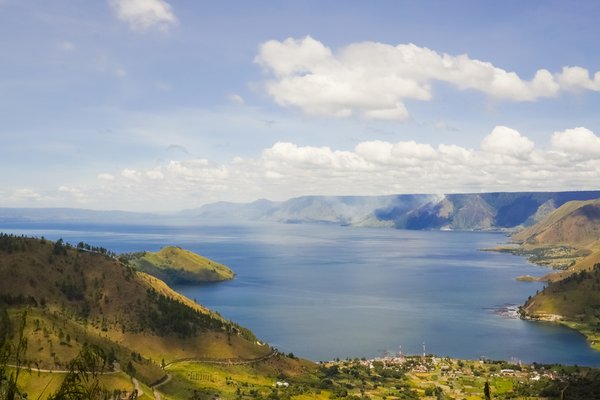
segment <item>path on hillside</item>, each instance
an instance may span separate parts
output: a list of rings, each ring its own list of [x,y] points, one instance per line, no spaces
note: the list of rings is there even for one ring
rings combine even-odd
[[[238,358],[222,359],[206,358],[194,357],[177,359],[165,364],[165,368],[177,363],[188,362],[195,362],[208,364],[225,365],[246,365],[264,361],[273,357],[279,354],[277,350],[273,350],[269,354],[253,359],[236,359]]]
[[[224,359],[202,358],[196,357],[177,359],[165,364],[164,369],[168,368],[168,367],[178,363],[189,362],[193,362],[209,364],[224,365],[246,365],[264,361],[269,359],[278,354],[278,350],[274,350],[264,356],[253,359]],[[157,388],[166,384],[172,379],[172,374],[167,373],[164,378],[150,387],[153,391],[155,400],[163,400]]]
[[[48,369],[44,369],[36,368],[25,366],[20,366],[9,364],[5,365],[10,368],[21,369],[28,370],[34,372],[52,373],[65,374],[69,373],[72,371],[66,370]],[[99,372],[98,374],[102,375],[106,375],[115,374],[121,371],[118,368],[113,371]]]
[[[153,392],[155,400],[162,400],[162,397],[160,393],[157,389],[159,387],[164,385],[169,382],[172,378],[171,374],[167,373],[162,379],[155,384],[149,387],[153,390]]]

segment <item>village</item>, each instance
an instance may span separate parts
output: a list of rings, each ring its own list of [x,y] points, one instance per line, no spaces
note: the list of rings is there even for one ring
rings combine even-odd
[[[428,398],[435,399],[464,399],[471,400],[492,398],[497,399],[538,399],[540,390],[549,386],[560,388],[567,385],[568,376],[579,367],[568,367],[533,364],[524,364],[518,360],[506,361],[496,361],[483,358],[479,360],[462,360],[435,356],[430,354],[412,355],[404,355],[400,352],[393,354],[386,352],[380,357],[369,359],[351,359],[330,361],[321,363],[323,371],[328,371],[333,381],[343,384],[347,392],[337,390],[338,398],[357,396],[364,399],[367,394],[371,398],[394,399]]]

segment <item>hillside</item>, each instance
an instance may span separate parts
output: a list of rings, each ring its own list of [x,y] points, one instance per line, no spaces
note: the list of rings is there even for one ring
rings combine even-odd
[[[526,318],[561,322],[579,330],[586,335],[594,347],[600,349],[600,200],[576,201],[566,203],[538,223],[513,235],[513,239],[521,243],[520,254],[529,255],[533,261],[550,266],[559,267],[561,271],[550,274],[544,278],[550,283],[545,289],[529,299],[521,308],[522,316]]]
[[[268,355],[272,351],[268,346],[260,345],[252,333],[173,291],[164,282],[122,263],[103,248],[77,249],[60,241],[55,243],[42,239],[35,239],[2,234],[0,238],[0,306],[8,316],[12,326],[17,326],[23,312],[27,312],[25,332],[29,345],[21,360],[21,364],[47,369],[65,369],[70,361],[83,349],[84,343],[97,345],[127,372],[148,385],[164,376],[160,363],[182,358],[207,359],[252,359]]]
[[[533,255],[532,261],[567,271],[550,277],[552,279],[559,279],[573,272],[589,269],[600,261],[600,199],[594,200],[568,202],[550,214],[540,222],[513,235],[512,239],[521,244],[520,250],[523,255]]]
[[[145,252],[124,254],[118,257],[127,262],[137,270],[147,273],[160,279],[169,284],[188,284],[208,282],[215,282],[233,279],[235,275],[233,271],[221,264],[184,249],[173,246],[167,246],[156,252]]]

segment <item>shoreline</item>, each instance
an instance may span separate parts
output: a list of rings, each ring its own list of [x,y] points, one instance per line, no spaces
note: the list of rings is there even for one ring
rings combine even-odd
[[[558,280],[570,267],[576,263],[581,250],[574,247],[566,246],[542,246],[535,248],[527,249],[523,248],[523,245],[515,242],[511,242],[492,248],[482,249],[482,251],[488,251],[504,253],[509,253],[516,256],[524,257],[531,263],[543,267],[551,269],[553,271],[541,276],[523,275],[515,277],[515,280],[522,282],[544,282],[549,284],[554,281]],[[593,350],[600,351],[600,333],[596,333],[586,324],[570,320],[565,315],[550,313],[542,313],[532,314],[527,312],[525,308],[528,302],[538,294],[533,294],[518,307],[517,313],[519,318],[523,320],[557,324],[571,329],[576,331],[584,336],[589,347]],[[570,260],[569,265],[560,265],[564,268],[559,268],[551,262],[556,260],[555,256],[558,251],[562,257],[558,258],[559,262],[565,260],[565,255],[573,258],[566,258]]]

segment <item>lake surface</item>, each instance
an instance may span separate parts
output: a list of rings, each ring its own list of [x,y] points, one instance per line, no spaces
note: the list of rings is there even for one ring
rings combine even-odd
[[[572,330],[552,324],[524,321],[499,315],[496,311],[503,306],[519,304],[541,287],[540,283],[514,281],[517,275],[543,275],[547,269],[528,264],[522,257],[479,250],[507,242],[503,234],[464,232],[410,231],[342,227],[323,225],[251,224],[231,226],[173,227],[157,226],[45,225],[0,226],[0,231],[47,237],[54,240],[61,237],[72,243],[83,241],[119,252],[147,250],[154,251],[168,244],[179,245],[230,266],[238,274],[235,280],[223,283],[181,287],[177,290],[252,330],[262,339],[281,350],[314,360],[380,356],[384,351],[420,354],[424,343],[428,354],[474,359],[484,356],[493,359],[515,360],[600,366],[600,353],[589,348],[583,336]]]

